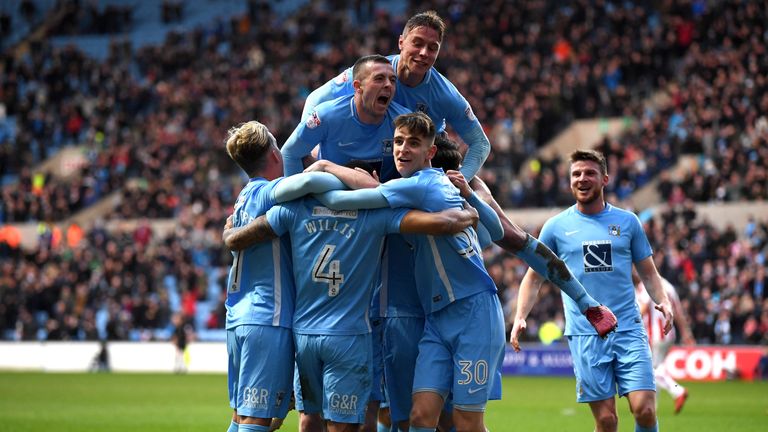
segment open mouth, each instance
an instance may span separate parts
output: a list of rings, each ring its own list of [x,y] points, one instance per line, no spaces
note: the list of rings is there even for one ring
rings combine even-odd
[[[388,104],[390,99],[389,96],[382,95],[377,98],[376,101],[379,104],[385,105]]]

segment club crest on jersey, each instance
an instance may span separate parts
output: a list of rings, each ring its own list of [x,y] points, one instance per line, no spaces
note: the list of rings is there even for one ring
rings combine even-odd
[[[416,104],[416,110],[423,113],[427,114],[428,112],[428,106],[426,103],[420,102]]]
[[[313,129],[317,127],[321,124],[321,121],[317,113],[317,111],[314,111],[306,121],[306,127],[310,129]]]
[[[601,272],[609,272],[613,271],[612,260],[612,244],[610,240],[596,240],[592,241],[586,241],[582,242],[584,273]]]
[[[385,139],[383,140],[382,141],[382,153],[385,155],[392,155],[393,153],[393,139]]]
[[[346,70],[341,73],[335,78],[335,82],[337,85],[341,85],[347,82],[349,78],[348,79],[348,74]]]
[[[466,117],[469,121],[475,121],[476,118],[471,108],[468,104],[464,112]]]
[[[609,235],[620,237],[621,233],[621,229],[619,225],[609,225],[608,231],[609,229]]]

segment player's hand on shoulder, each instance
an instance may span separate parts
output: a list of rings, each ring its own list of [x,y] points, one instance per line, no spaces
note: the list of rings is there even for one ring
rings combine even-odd
[[[520,335],[526,330],[527,326],[525,319],[520,318],[516,318],[514,321],[513,327],[510,334],[510,342],[516,352],[520,352],[521,348],[520,349],[519,339]]]
[[[227,230],[233,228],[234,224],[234,215],[232,214],[233,215],[229,215],[225,223],[224,230]]]
[[[472,193],[472,190],[469,185],[462,173],[460,171],[450,170],[446,172],[446,174],[453,185],[458,188],[462,197],[466,199],[470,197]]]

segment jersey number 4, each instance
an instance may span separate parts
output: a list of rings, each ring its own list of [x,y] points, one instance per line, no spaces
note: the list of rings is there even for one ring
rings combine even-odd
[[[341,285],[345,279],[340,270],[340,261],[331,258],[336,247],[335,245],[326,244],[323,248],[315,262],[312,271],[312,280],[315,282],[328,284],[328,296],[333,297],[338,295]]]

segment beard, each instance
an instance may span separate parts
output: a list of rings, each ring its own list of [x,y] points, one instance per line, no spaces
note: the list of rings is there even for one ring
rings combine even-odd
[[[599,190],[591,189],[588,193],[584,194],[576,188],[576,192],[574,195],[577,202],[583,205],[588,205],[593,203],[596,201],[601,199],[602,195]]]

